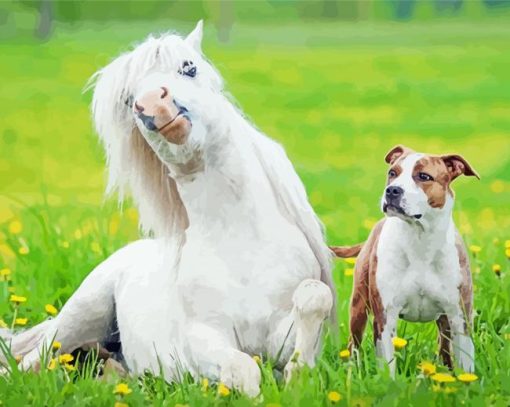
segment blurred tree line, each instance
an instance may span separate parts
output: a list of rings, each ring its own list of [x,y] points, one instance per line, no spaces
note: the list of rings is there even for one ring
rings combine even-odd
[[[83,20],[96,21],[119,20],[127,21],[141,20],[170,19],[184,21],[194,21],[203,18],[216,24],[219,41],[228,41],[230,30],[235,22],[273,22],[319,20],[357,21],[364,20],[421,20],[448,15],[466,15],[475,17],[510,9],[510,0],[257,0],[253,1],[247,0],[121,0],[114,1],[85,0],[19,0],[11,2],[0,2],[0,27],[7,24],[12,16],[20,9],[31,10],[37,14],[37,21],[33,34],[40,39],[47,39],[51,34],[55,22],[74,24]]]

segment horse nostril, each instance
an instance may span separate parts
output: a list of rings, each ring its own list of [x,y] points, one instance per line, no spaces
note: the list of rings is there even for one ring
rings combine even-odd
[[[138,112],[136,113],[142,113],[144,111],[144,107],[143,107],[137,104],[139,103],[135,102],[134,106],[136,111]]]
[[[168,94],[168,89],[165,87],[161,87],[162,91],[163,89],[163,94],[161,95],[161,99],[164,99]]]

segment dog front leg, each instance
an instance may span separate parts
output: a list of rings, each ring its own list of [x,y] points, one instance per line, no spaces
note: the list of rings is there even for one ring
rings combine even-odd
[[[390,374],[394,379],[396,370],[396,362],[394,356],[394,348],[392,340],[396,335],[396,331],[398,318],[398,314],[395,310],[387,309],[385,312],[381,310],[379,313],[374,313],[374,337],[376,352],[378,359],[379,366],[383,368],[385,363],[389,364]]]
[[[305,364],[311,367],[315,367],[315,358],[318,352],[322,325],[324,321],[330,314],[333,303],[333,299],[331,291],[329,287],[319,280],[308,279],[301,282],[293,294],[293,308],[292,313],[296,336],[293,355],[285,367],[284,372],[287,381],[290,379],[294,370]]]
[[[453,349],[456,362],[460,368],[467,372],[474,372],[474,345],[467,328],[468,323],[459,307],[459,309],[454,313],[448,315],[448,319],[451,329]]]

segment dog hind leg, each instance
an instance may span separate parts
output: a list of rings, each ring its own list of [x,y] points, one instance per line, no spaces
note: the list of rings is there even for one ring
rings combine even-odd
[[[445,315],[441,315],[437,320],[436,323],[438,327],[438,335],[439,353],[444,365],[446,365],[449,369],[453,369],[453,366],[451,354],[451,331],[448,319]]]
[[[367,304],[368,300],[368,290],[365,292],[358,290],[354,292],[351,300],[349,320],[350,331],[349,350],[356,349],[361,346],[363,335],[368,317],[368,308]]]

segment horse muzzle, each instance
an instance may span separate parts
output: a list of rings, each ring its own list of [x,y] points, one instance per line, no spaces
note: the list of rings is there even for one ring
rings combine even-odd
[[[192,124],[188,112],[187,108],[176,102],[166,87],[163,87],[147,92],[137,99],[133,105],[133,112],[135,117],[139,119],[137,123],[141,122],[146,129],[154,132],[158,132],[169,142],[180,145],[185,143],[191,131]]]

